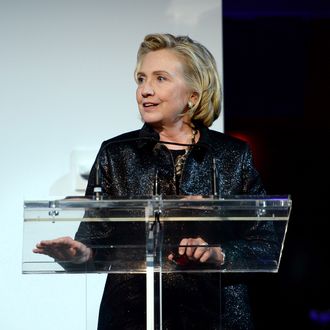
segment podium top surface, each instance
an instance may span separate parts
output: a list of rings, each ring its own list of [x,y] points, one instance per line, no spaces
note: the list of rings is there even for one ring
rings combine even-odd
[[[194,196],[181,196],[169,198],[158,196],[143,198],[96,200],[80,197],[72,197],[56,200],[24,201],[24,210],[23,273],[87,272],[100,272],[100,265],[106,264],[105,272],[144,273],[147,268],[147,261],[150,255],[156,255],[156,266],[166,272],[200,271],[201,267],[182,269],[168,263],[166,256],[170,251],[177,251],[181,238],[197,234],[204,239],[213,247],[222,247],[227,255],[225,267],[215,268],[211,266],[201,270],[206,271],[225,272],[277,271],[279,266],[292,203],[290,196],[265,196],[232,196],[228,198],[218,198]],[[36,243],[42,240],[66,236],[74,237],[78,229],[83,224],[91,236],[84,237],[84,243],[96,251],[100,260],[95,260],[95,269],[62,267],[66,261],[58,263],[50,257],[33,254],[32,250]],[[156,223],[161,223],[160,235],[150,231]],[[96,237],[105,237],[101,240],[95,240],[93,233],[97,233]],[[118,234],[106,236],[102,234],[114,232]],[[259,254],[266,249],[267,253]]]

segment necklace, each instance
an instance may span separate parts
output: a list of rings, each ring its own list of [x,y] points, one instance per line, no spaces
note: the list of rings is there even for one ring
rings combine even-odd
[[[178,155],[175,162],[175,175],[177,176],[181,176],[184,164],[188,154],[192,147],[193,146],[189,146],[182,155]],[[192,135],[191,144],[195,144],[196,143],[195,140],[196,135],[198,132],[198,130],[194,129],[192,129]]]

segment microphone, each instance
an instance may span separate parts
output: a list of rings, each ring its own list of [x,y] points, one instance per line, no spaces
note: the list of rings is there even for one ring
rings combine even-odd
[[[96,166],[96,176],[95,183],[96,183],[93,189],[93,193],[95,200],[99,200],[103,199],[102,186],[101,188],[100,179],[100,166],[99,161],[97,161]]]
[[[216,163],[214,155],[213,154],[212,161],[212,194],[214,198],[219,198],[220,196],[219,197],[218,180],[218,174],[216,166]]]
[[[95,185],[93,189],[93,198],[96,200],[102,200],[104,196],[103,191],[101,184],[101,179],[100,156],[101,154],[109,145],[122,143],[142,141],[153,142],[155,145],[160,144],[165,144],[181,146],[190,147],[196,147],[198,144],[184,143],[180,143],[160,140],[159,138],[148,136],[150,137],[142,137],[112,140],[104,143],[101,147],[96,158],[95,165],[95,172],[96,170],[95,178]],[[218,179],[218,175],[215,158],[213,154],[213,149],[208,145],[204,143],[199,143],[199,146],[203,146],[210,150],[211,148],[212,157],[211,178],[212,194],[214,198],[219,198]],[[157,168],[155,175],[153,189],[153,195],[160,195],[160,186],[159,181],[158,170]]]
[[[213,198],[218,198],[222,197],[220,195],[218,182],[219,176],[218,171],[216,165],[215,151],[213,146],[208,144],[204,142],[198,144],[199,146],[203,146],[204,147],[210,151],[212,157],[211,172],[210,180],[211,186],[211,190]]]
[[[154,196],[159,196],[160,194],[160,187],[158,175],[158,170],[157,168],[154,180],[153,193]]]
[[[144,141],[154,142],[156,145],[159,141],[159,139],[151,137],[140,137],[136,138],[129,138],[125,139],[111,140],[107,142],[104,143],[99,150],[95,162],[95,184],[93,190],[93,199],[98,200],[102,200],[104,196],[103,195],[103,190],[101,184],[101,175],[100,160],[100,156],[101,154],[109,145],[123,143],[129,142]]]

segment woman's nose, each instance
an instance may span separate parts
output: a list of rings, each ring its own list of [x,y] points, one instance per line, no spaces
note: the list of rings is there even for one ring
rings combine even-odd
[[[152,86],[149,82],[145,82],[141,88],[141,95],[144,97],[150,96],[154,95],[154,90]]]

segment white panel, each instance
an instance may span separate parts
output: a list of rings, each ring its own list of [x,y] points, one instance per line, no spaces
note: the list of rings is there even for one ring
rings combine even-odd
[[[0,285],[0,328],[13,330],[30,329],[64,329],[84,329],[85,320],[86,280],[84,276],[30,275],[21,275],[23,199],[45,199],[75,194],[75,178],[77,167],[72,165],[77,159],[76,150],[87,155],[85,160],[78,159],[82,167],[94,157],[102,141],[118,134],[141,126],[135,99],[135,84],[133,76],[137,49],[145,34],[153,32],[169,32],[175,34],[186,34],[207,46],[215,55],[222,76],[222,51],[221,0],[123,0],[119,1],[101,0],[0,0],[0,118],[1,162],[0,180],[2,187],[0,214],[2,230],[0,245],[1,274]],[[89,329],[95,329],[98,308],[105,276],[94,276],[90,278],[94,289],[88,291]],[[222,131],[221,119],[212,127]]]

